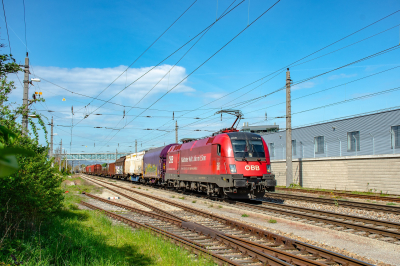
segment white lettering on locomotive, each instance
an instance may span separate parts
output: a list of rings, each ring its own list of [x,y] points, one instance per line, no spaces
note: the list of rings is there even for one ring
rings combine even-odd
[[[255,171],[259,171],[260,169],[259,165],[246,165],[245,168],[245,170],[249,171],[250,170]]]
[[[169,163],[173,163],[173,156],[169,156]]]
[[[200,155],[198,156],[182,157],[181,160],[181,162],[193,162],[202,161],[206,161],[207,158],[206,155]]]

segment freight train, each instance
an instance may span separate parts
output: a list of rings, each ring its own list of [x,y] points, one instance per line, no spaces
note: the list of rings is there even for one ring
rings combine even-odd
[[[180,144],[175,143],[122,157],[104,167],[98,164],[85,167],[83,172],[87,174],[127,180],[182,190],[204,192],[211,196],[216,196],[234,199],[247,199],[263,197],[265,193],[275,191],[276,181],[275,177],[271,170],[270,158],[267,145],[261,136],[253,133],[241,132],[232,129],[223,131],[218,134],[203,139],[187,140]]]

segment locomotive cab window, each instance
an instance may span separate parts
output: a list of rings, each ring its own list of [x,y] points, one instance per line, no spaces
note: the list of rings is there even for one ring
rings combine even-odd
[[[238,139],[234,139],[236,140],[232,140],[232,145],[235,159],[236,158],[249,158],[253,157],[260,158],[265,158],[265,153],[263,144],[261,140],[254,140]]]

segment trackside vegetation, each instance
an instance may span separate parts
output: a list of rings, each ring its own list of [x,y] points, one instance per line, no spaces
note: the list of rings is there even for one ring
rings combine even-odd
[[[136,230],[121,224],[115,223],[100,212],[80,209],[78,204],[82,198],[83,191],[96,193],[102,191],[78,178],[69,178],[52,166],[54,160],[48,158],[47,133],[44,120],[48,119],[30,110],[29,114],[36,114],[35,122],[29,117],[29,132],[24,133],[20,122],[26,107],[9,101],[9,96],[15,88],[13,81],[7,81],[7,75],[21,71],[10,55],[0,55],[0,266],[10,265],[215,265],[210,259],[195,256],[182,248],[175,245],[144,230]],[[38,129],[44,133],[46,144],[40,145]],[[29,106],[44,99],[29,100]]]

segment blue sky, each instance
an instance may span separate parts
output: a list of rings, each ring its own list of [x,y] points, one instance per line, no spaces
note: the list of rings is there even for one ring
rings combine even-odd
[[[219,109],[233,107],[242,110],[246,119],[241,122],[258,125],[275,123],[285,129],[285,120],[273,118],[285,115],[285,93],[281,91],[245,105],[237,104],[275,91],[285,85],[285,71],[280,71],[221,99],[225,95],[264,77],[354,32],[399,10],[400,2],[396,0],[374,1],[338,0],[314,1],[282,0],[202,66],[197,68],[277,1],[266,0],[235,1],[231,7],[241,4],[213,25],[201,39],[197,38],[163,62],[168,56],[215,21],[234,0],[199,0],[134,64],[124,72],[194,1],[38,1],[26,0],[26,37],[31,67],[31,78],[40,77],[43,81],[30,88],[30,95],[35,91],[42,91],[45,103],[36,104],[33,108],[50,119],[53,114],[56,126],[54,142],[59,143],[61,139],[68,152],[97,152],[134,151],[134,141],[138,139],[139,149],[171,143],[175,140],[173,111],[180,127],[179,138],[205,136],[224,127],[230,126],[235,118],[224,114],[222,122],[219,115],[212,115]],[[292,99],[317,93],[292,102],[293,113],[398,87],[400,83],[400,48],[309,80],[293,87]],[[290,68],[293,82],[298,82],[348,64],[400,44],[400,11],[377,23],[299,62]],[[400,91],[393,91],[373,97],[293,115],[292,122],[294,127],[361,113],[399,106]],[[23,62],[26,52],[23,0],[4,0],[12,53],[19,64]],[[16,75],[10,75],[17,87],[12,96],[13,101],[20,103],[22,99],[22,87]],[[8,46],[1,49],[3,53],[9,53],[7,34],[3,14],[0,27],[2,42]],[[147,107],[180,82],[180,84],[139,117],[135,118]],[[140,76],[161,62],[160,65],[135,82]],[[78,94],[95,97],[108,86],[96,100]],[[118,93],[109,103],[102,104]],[[71,127],[74,123],[71,147]],[[71,105],[75,112],[71,115]],[[268,121],[264,119],[267,111]],[[22,73],[18,76],[22,82]],[[108,87],[120,75],[122,76]],[[167,73],[181,59],[179,63]]]

